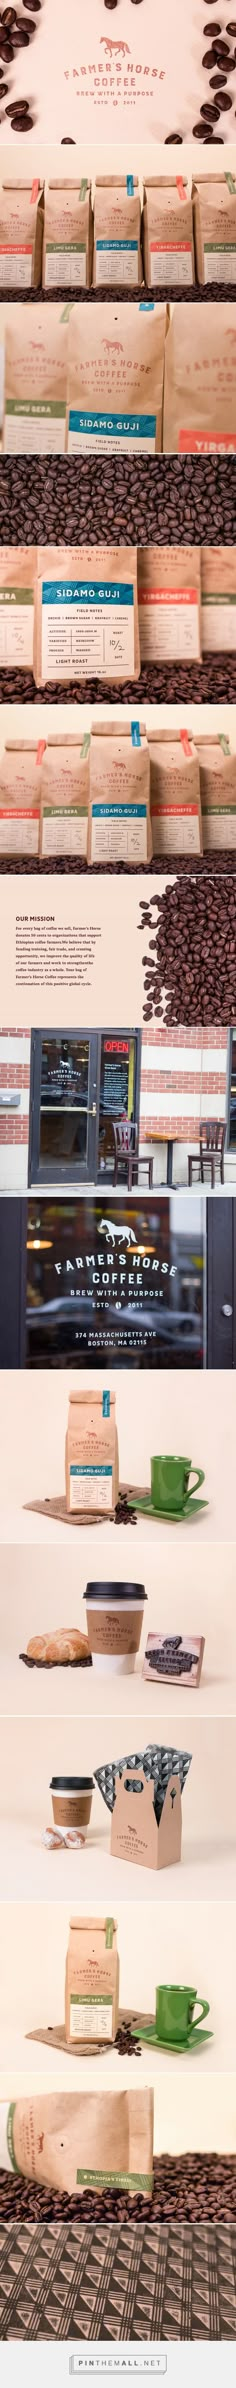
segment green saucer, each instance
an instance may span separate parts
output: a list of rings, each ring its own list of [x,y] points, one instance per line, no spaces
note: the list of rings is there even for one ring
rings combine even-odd
[[[188,1521],[191,1516],[204,1510],[209,1505],[207,1501],[201,1499],[196,1501],[191,1495],[182,1508],[170,1509],[161,1509],[154,1508],[150,1494],[138,1500],[134,1495],[128,1501],[127,1505],[134,1509],[141,1514],[149,1516],[154,1519],[161,1519],[164,1523],[166,1519],[170,1519],[172,1523],[183,1521],[186,1517]]]
[[[175,2041],[161,2039],[156,2030],[155,2024],[154,2024],[143,2029],[131,2027],[131,2035],[148,2045],[154,2046],[164,2052],[185,2053],[190,2047],[195,2049],[198,2043],[202,2044],[208,2042],[213,2036],[212,2031],[202,2030],[197,2026],[192,2025],[192,2030],[185,2038]]]

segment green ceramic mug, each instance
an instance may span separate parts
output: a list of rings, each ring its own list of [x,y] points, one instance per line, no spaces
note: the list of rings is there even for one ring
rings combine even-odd
[[[153,1507],[157,1511],[174,1511],[184,1510],[187,1501],[204,1481],[204,1471],[194,1468],[190,1458],[174,1456],[153,1456],[151,1460],[151,1494]],[[194,1475],[195,1482],[190,1486],[189,1480],[190,1474]]]
[[[156,2029],[159,2037],[167,2042],[188,2040],[191,2031],[209,2012],[209,2003],[204,2000],[199,2000],[197,1992],[194,1988],[172,1985],[161,1985],[156,1988]],[[196,2004],[200,2009],[200,2013],[196,2017],[194,2011]]]

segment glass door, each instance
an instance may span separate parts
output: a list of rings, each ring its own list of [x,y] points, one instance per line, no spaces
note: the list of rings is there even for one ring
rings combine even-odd
[[[31,1076],[29,1184],[45,1184],[57,1182],[94,1182],[96,1177],[97,1125],[98,1036],[88,1031],[80,1032],[46,1031],[32,1033]]]
[[[99,1118],[98,1141],[98,1176],[109,1175],[114,1166],[114,1139],[113,1124],[119,1120],[128,1121],[139,1129],[139,1122],[141,1038],[138,1031],[133,1030],[129,1033],[121,1032],[103,1032],[101,1036]]]

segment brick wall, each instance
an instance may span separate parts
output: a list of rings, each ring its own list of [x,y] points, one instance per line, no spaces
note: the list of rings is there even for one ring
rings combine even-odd
[[[0,1185],[2,1191],[23,1191],[27,1188],[28,1176],[29,1102],[30,1076],[30,1033],[23,1030],[0,1029]],[[15,1097],[15,1106],[4,1109],[4,1098],[9,1093]]]
[[[155,1128],[164,1142],[167,1134],[191,1144],[198,1142],[200,1121],[209,1114],[225,1119],[227,1074],[228,1033],[226,1028],[203,1029],[197,1026],[191,1030],[180,1028],[173,1031],[148,1027],[142,1034],[141,1092],[140,1097],[140,1144],[144,1143]]]

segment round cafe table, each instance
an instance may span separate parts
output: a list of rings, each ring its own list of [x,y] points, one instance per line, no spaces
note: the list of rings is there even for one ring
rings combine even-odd
[[[166,1183],[169,1189],[173,1183],[173,1152],[175,1143],[179,1142],[179,1138],[174,1136],[162,1135],[160,1131],[152,1130],[150,1134],[146,1130],[145,1135],[145,1141],[155,1146],[158,1142],[167,1144],[167,1168]]]

